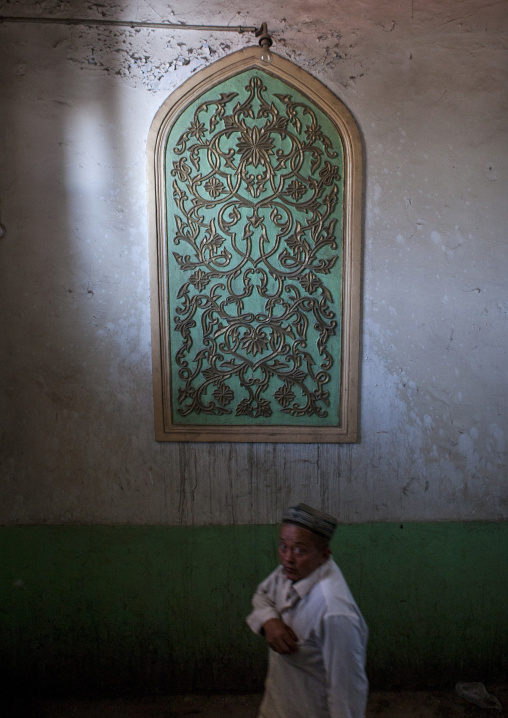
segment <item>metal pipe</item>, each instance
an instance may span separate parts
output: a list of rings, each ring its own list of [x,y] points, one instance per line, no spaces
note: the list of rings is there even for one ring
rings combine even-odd
[[[209,25],[191,25],[175,23],[159,23],[147,21],[128,21],[105,19],[50,18],[34,17],[16,17],[0,16],[0,24],[5,23],[28,23],[51,24],[84,25],[92,26],[105,25],[121,27],[140,28],[177,29],[181,30],[235,32],[242,34],[248,32],[255,33],[258,29],[253,26],[231,26]]]

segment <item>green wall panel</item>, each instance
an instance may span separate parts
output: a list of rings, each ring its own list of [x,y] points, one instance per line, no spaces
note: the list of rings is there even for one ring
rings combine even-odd
[[[320,426],[338,426],[341,355],[342,239],[343,235],[344,165],[342,139],[333,121],[307,97],[269,72],[251,68],[224,80],[193,100],[176,120],[168,136],[166,149],[168,309],[173,424]]]
[[[0,527],[0,656],[3,691],[21,690],[39,693],[124,692],[249,691],[261,689],[265,666],[264,642],[251,635],[244,622],[255,586],[276,564],[276,528],[272,526],[184,527],[80,526]],[[373,686],[453,684],[460,679],[491,680],[506,676],[508,649],[507,573],[508,523],[413,523],[339,526],[333,545],[334,554],[345,574],[370,627],[368,672]]]

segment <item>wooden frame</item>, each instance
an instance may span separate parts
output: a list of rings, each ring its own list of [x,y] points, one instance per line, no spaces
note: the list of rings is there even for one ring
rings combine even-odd
[[[259,60],[259,48],[247,48],[214,63],[190,78],[167,99],[154,118],[148,138],[149,237],[150,245],[152,323],[152,352],[155,428],[155,438],[159,441],[190,441],[335,443],[357,441],[362,224],[363,190],[362,170],[363,166],[361,137],[355,121],[348,109],[323,84],[294,64],[274,54],[270,65]],[[341,256],[339,338],[340,356],[333,357],[340,375],[337,404],[337,419],[333,425],[314,416],[311,424],[293,412],[292,425],[281,423],[271,424],[263,414],[253,418],[252,411],[242,424],[242,417],[231,423],[223,416],[197,414],[180,422],[174,405],[176,393],[172,392],[172,368],[176,356],[171,337],[175,316],[169,306],[171,285],[170,264],[175,256],[183,267],[185,262],[181,255],[168,250],[168,219],[174,209],[170,195],[170,179],[166,162],[168,137],[185,111],[214,88],[251,69],[291,88],[298,97],[304,97],[330,121],[342,142],[343,159],[341,236],[337,238]],[[294,116],[295,112],[286,95],[284,100]],[[243,323],[243,345],[248,346]],[[260,344],[253,350],[261,352],[266,344]],[[252,179],[256,176],[254,171],[243,175]],[[293,411],[286,400],[284,412]],[[265,144],[265,151],[275,154],[271,147]],[[259,403],[250,404],[259,412]],[[267,335],[261,335],[264,343],[268,342]],[[262,162],[261,154],[254,161]],[[286,388],[293,386],[288,380]]]

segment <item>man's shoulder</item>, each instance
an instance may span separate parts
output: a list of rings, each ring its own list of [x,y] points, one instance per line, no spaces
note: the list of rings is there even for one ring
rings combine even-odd
[[[319,582],[316,585],[317,593],[316,598],[320,597],[324,610],[325,615],[329,616],[334,615],[343,615],[354,616],[358,615],[358,609],[347,583],[338,565],[331,559],[329,565]]]
[[[283,569],[281,565],[279,565],[264,579],[260,585],[264,587],[278,585],[282,583],[286,580]]]

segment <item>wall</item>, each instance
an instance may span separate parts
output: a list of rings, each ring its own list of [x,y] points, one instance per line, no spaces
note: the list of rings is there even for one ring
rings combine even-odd
[[[8,527],[0,532],[0,549],[4,558],[0,588],[0,656],[3,690],[49,694],[214,691],[253,691],[261,689],[265,668],[266,646],[261,638],[253,636],[245,624],[253,588],[275,565],[277,528],[269,526],[188,527],[94,526]],[[411,685],[453,687],[458,680],[505,680],[508,667],[508,615],[506,608],[508,577],[505,570],[508,524],[441,523],[359,524],[339,527],[332,547],[370,628],[367,668],[371,686],[379,688]]]
[[[437,545],[432,530],[427,539],[438,576],[446,566],[447,531],[460,531],[466,546],[454,578],[476,575],[478,535],[503,543],[508,509],[506,482],[507,325],[506,176],[506,14],[503,4],[484,5],[480,0],[327,2],[229,3],[162,2],[46,3],[4,1],[1,15],[108,18],[222,25],[258,25],[266,19],[275,41],[273,49],[318,77],[351,109],[363,133],[366,161],[361,382],[361,442],[349,446],[266,444],[157,444],[153,438],[145,148],[150,123],[166,96],[192,74],[219,57],[253,42],[252,36],[220,32],[0,23],[1,123],[0,220],[7,230],[0,240],[1,344],[1,453],[0,516],[14,570],[3,578],[5,591],[14,587],[31,552],[42,546],[62,583],[71,559],[62,560],[58,549],[69,539],[85,574],[99,557],[91,537],[117,524],[121,563],[133,540],[125,527],[154,527],[171,544],[179,527],[200,537],[206,525],[239,531],[242,560],[255,562],[256,546],[247,537],[254,523],[265,536],[288,501],[307,501],[338,514],[353,537],[355,528],[423,521],[421,531],[445,521]],[[19,668],[28,670],[30,651],[26,624],[47,580],[40,574],[30,603],[12,603],[8,623]],[[471,642],[486,659],[477,665],[491,675],[493,667],[484,649],[477,593],[461,592]],[[368,572],[385,548],[384,543],[362,545],[361,566]],[[126,631],[141,638],[145,625],[133,602],[128,605]],[[255,570],[236,580],[234,598],[248,593],[261,575]],[[460,665],[460,626],[455,625],[449,668]],[[187,681],[198,674],[197,643],[185,659]],[[193,542],[179,558],[179,571],[197,560]],[[386,649],[400,649],[407,666],[412,650],[411,637]],[[383,621],[370,614],[374,647],[383,633]],[[396,561],[386,568],[386,596],[399,568]],[[445,630],[447,611],[424,625]],[[82,613],[76,592],[70,600],[76,626]],[[113,630],[105,613],[90,632]],[[76,656],[55,662],[70,677]],[[408,621],[422,620],[422,605],[409,608]],[[156,562],[148,580],[154,586],[164,571]],[[470,522],[483,522],[486,534],[470,532]],[[377,651],[376,675],[382,675],[386,664]],[[133,573],[143,565],[143,552],[129,565]],[[492,558],[492,573],[500,572],[503,564]],[[42,646],[57,635],[39,637]],[[96,641],[89,633],[89,656]]]

